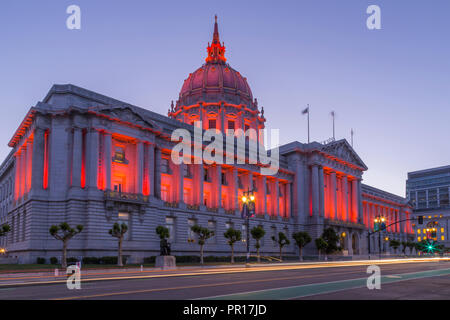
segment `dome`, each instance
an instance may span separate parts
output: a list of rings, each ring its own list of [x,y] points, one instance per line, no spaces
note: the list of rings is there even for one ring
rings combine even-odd
[[[172,100],[167,116],[182,122],[193,124],[197,121],[201,121],[204,129],[213,128],[222,130],[229,129],[241,129],[246,131],[247,128],[258,129],[264,128],[264,108],[259,111],[257,99],[253,99],[252,92],[248,84],[247,79],[229,65],[226,61],[224,44],[220,42],[216,15],[212,43],[208,45],[207,50],[208,54],[203,65],[188,76],[184,81],[175,106]]]
[[[251,108],[253,99],[252,93],[245,77],[229,65],[223,62],[208,62],[189,75],[189,77],[185,80],[179,95],[179,99],[177,102],[177,107],[183,105],[187,106],[195,104],[199,102],[216,102],[223,101],[229,103],[238,105],[243,104]]]
[[[217,15],[215,19],[213,38],[211,45],[208,42],[206,63],[188,76],[184,82],[176,106],[177,107],[194,105],[200,102],[224,102],[237,105],[245,105],[249,108],[254,109],[252,92],[245,77],[226,63],[225,52],[225,45],[220,43],[217,20]]]

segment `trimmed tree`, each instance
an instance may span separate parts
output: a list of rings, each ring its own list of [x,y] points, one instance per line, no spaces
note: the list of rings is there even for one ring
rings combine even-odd
[[[408,241],[407,242],[406,246],[409,248],[410,254],[411,256],[413,253],[413,249],[416,247],[414,242]]]
[[[279,258],[282,262],[282,249],[285,245],[289,245],[290,243],[289,239],[287,237],[283,232],[279,232],[278,235],[278,237],[272,236],[272,240],[278,244],[279,248]]]
[[[5,224],[0,227],[0,237],[2,237],[6,235],[11,229],[10,225],[6,224]]]
[[[231,249],[231,262],[233,265],[234,261],[234,244],[239,241],[241,240],[241,231],[230,227],[224,234],[224,236],[228,241],[226,242],[230,245]]]
[[[292,236],[296,243],[299,249],[299,260],[302,261],[303,261],[303,256],[302,251],[305,246],[312,241],[311,236],[306,232],[296,232],[298,233],[293,233],[293,235]]]
[[[407,243],[408,244],[406,241],[402,241],[401,243],[402,249],[403,256],[404,254],[406,257],[406,248],[408,247]]]
[[[204,262],[203,256],[204,252],[203,251],[206,240],[214,236],[214,232],[206,228],[196,225],[195,225],[191,227],[191,230],[197,235],[198,239],[198,243],[200,246],[200,263],[203,264]]]
[[[122,246],[125,233],[128,231],[128,226],[124,223],[120,224],[116,222],[115,224],[114,222],[113,228],[109,230],[109,234],[113,236],[114,237],[118,238],[118,260],[117,265],[119,266],[123,266],[122,255]]]
[[[394,249],[394,253],[395,255],[397,250],[401,244],[398,240],[393,239],[389,241],[389,246]]]
[[[160,226],[156,227],[156,233],[159,237],[162,240],[167,239],[171,236],[170,235],[169,229],[163,226]]]
[[[255,227],[251,229],[251,234],[252,236],[256,241],[255,247],[257,251],[257,258],[258,264],[260,261],[260,250],[261,244],[260,246],[260,241],[264,236],[266,232],[265,231],[262,226],[255,226]]]
[[[63,268],[67,268],[67,249],[68,241],[77,234],[81,232],[83,230],[83,226],[81,225],[77,225],[75,229],[70,227],[68,223],[64,222],[58,225],[52,225],[49,230],[49,232],[54,238],[63,242],[62,255],[62,259],[61,264]]]
[[[323,251],[326,253],[326,256],[333,253],[338,251],[342,249],[337,245],[340,241],[340,237],[333,228],[329,227],[324,230],[322,234],[321,238],[323,238],[327,244],[327,248]]]
[[[328,247],[328,243],[321,237],[316,239],[315,238],[315,242],[316,248],[318,249],[319,257],[319,261],[321,258],[321,253],[325,251],[326,251],[327,247]]]

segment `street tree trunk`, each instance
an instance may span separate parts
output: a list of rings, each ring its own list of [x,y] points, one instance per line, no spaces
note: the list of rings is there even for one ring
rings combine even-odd
[[[123,266],[122,255],[122,245],[123,237],[119,237],[118,244],[118,266]]]
[[[63,241],[63,252],[61,264],[62,264],[62,268],[67,268],[67,241]]]
[[[302,246],[299,246],[299,261],[303,261],[302,248],[303,250]]]
[[[279,256],[281,262],[282,260],[282,248],[280,245]]]
[[[235,263],[234,262],[234,245],[231,245],[231,264]]]
[[[319,255],[318,256],[319,262],[321,259],[321,250],[318,250]]]
[[[261,241],[257,240],[258,247],[257,248],[257,261],[259,264],[261,260],[260,259],[260,242]]]
[[[201,252],[200,257],[200,262],[203,266],[204,262],[203,255],[203,245],[201,245],[200,250],[200,254]]]

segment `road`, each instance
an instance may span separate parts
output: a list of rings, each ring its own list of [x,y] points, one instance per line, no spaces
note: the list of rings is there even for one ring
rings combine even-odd
[[[254,300],[275,299],[444,299],[450,299],[450,260],[427,260],[419,260],[365,261],[298,264],[285,264],[265,266],[241,266],[229,267],[180,269],[171,271],[125,272],[94,273],[82,276],[81,289],[68,290],[64,278],[43,276],[26,277],[22,275],[13,280],[0,276],[0,299],[61,299],[65,300],[82,299],[149,299],[153,300],[218,299],[250,299]],[[368,265],[379,265],[381,272],[381,290],[369,290],[366,285],[368,276],[367,269]]]

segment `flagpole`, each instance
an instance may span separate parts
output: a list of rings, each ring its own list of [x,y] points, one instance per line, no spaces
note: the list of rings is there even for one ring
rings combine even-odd
[[[332,117],[333,133],[333,140],[335,140],[335,113],[333,110],[331,113]]]
[[[310,142],[310,119],[309,121],[310,115],[310,107],[308,103],[307,107],[308,111],[307,116],[307,121],[308,125],[307,123],[308,131],[308,145]]]
[[[351,131],[351,145],[353,149],[353,138],[354,132],[352,128]]]

